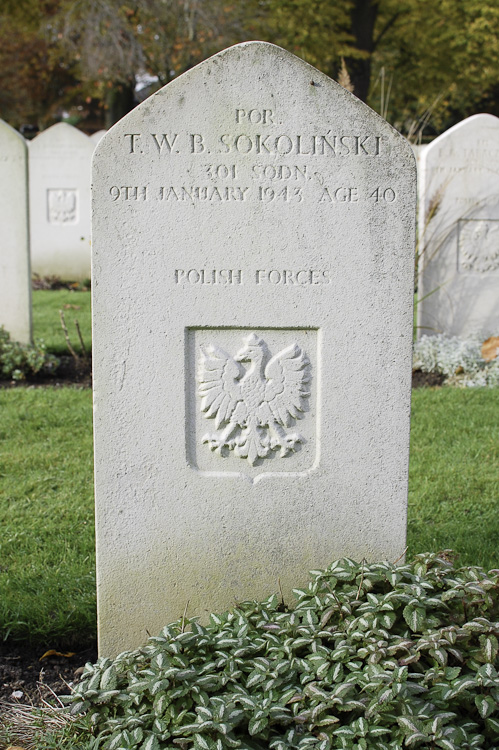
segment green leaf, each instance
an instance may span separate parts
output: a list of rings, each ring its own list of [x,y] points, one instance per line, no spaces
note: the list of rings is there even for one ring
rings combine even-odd
[[[134,744],[137,744],[141,742],[143,738],[144,734],[142,727],[138,727],[132,731],[131,734],[132,740]]]
[[[124,743],[123,732],[120,731],[111,738],[108,745],[108,750],[118,750],[119,747]]]
[[[268,725],[268,718],[264,716],[260,718],[252,718],[248,725],[248,731],[251,736],[258,734]]]
[[[169,704],[169,697],[165,694],[161,694],[154,700],[153,705],[153,710],[157,716],[162,716],[165,712]]]
[[[154,696],[161,692],[165,691],[170,685],[170,681],[166,679],[162,679],[152,683],[150,689],[151,695]]]
[[[437,747],[441,747],[445,750],[457,750],[458,746],[453,743],[448,739],[442,738],[436,741],[436,743]]]
[[[378,737],[383,735],[384,734],[391,734],[391,730],[389,728],[385,727],[380,727],[376,726],[369,729],[369,735],[373,737]]]
[[[493,663],[497,656],[499,648],[497,639],[493,634],[488,634],[479,636],[479,641],[482,648],[482,651],[487,662]]]
[[[498,676],[498,672],[492,664],[488,663],[479,668],[477,674],[480,676],[490,680],[495,680]]]
[[[397,618],[396,612],[385,612],[382,614],[378,615],[378,618],[383,627],[389,629],[393,626]]]
[[[437,648],[435,649],[431,649],[429,653],[440,665],[444,666],[447,664],[448,656],[446,650],[442,648]]]
[[[497,703],[491,696],[485,695],[477,695],[475,698],[475,704],[479,712],[482,719],[488,718],[497,708]]]
[[[257,670],[250,673],[246,682],[246,686],[248,689],[264,681],[265,679],[265,674]]]
[[[117,686],[117,676],[115,667],[111,664],[104,672],[100,681],[100,688],[103,690],[114,690]]]
[[[99,689],[101,680],[101,671],[97,672],[91,677],[86,686],[86,691],[96,690]]]
[[[355,736],[355,732],[347,726],[343,726],[334,730],[333,733],[336,736],[338,736],[345,739],[352,738],[352,740]]]
[[[194,747],[198,750],[213,750],[214,743],[207,738],[206,738],[201,734],[194,734]]]
[[[499,719],[491,718],[487,718],[486,721],[486,725],[490,732],[498,738],[499,738]]]
[[[412,733],[417,733],[421,731],[413,721],[406,717],[398,717],[397,720],[401,727],[408,730]]]
[[[407,605],[403,611],[403,617],[410,629],[414,632],[421,632],[424,626],[426,616],[426,612],[423,607],[411,605]]]
[[[116,696],[121,692],[118,690],[110,690],[108,691],[101,692],[95,700],[95,703],[100,704],[108,703]]]
[[[361,736],[365,737],[369,729],[369,725],[367,721],[362,717],[358,718],[354,723],[356,733],[361,735]]]
[[[405,737],[404,744],[407,746],[413,745],[417,742],[426,740],[427,736],[423,733],[418,731],[416,731]]]

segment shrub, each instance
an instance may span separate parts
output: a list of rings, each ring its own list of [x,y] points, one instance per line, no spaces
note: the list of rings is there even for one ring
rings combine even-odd
[[[86,665],[81,681],[68,701],[72,715],[84,713],[96,739],[96,746],[108,750],[159,750],[177,747],[181,750],[221,750],[232,748],[256,748],[278,750],[397,750],[401,748],[499,748],[498,601],[499,571],[486,572],[474,567],[456,569],[446,556],[428,555],[418,555],[412,564],[358,564],[348,559],[339,560],[325,570],[313,571],[307,589],[295,591],[297,605],[289,610],[274,595],[263,603],[246,602],[224,615],[211,615],[209,625],[203,626],[194,619],[169,625],[141,649]]]
[[[422,371],[442,374],[447,378],[447,382],[464,387],[499,387],[499,357],[487,363],[483,358],[481,351],[482,341],[480,337],[461,339],[455,336],[449,337],[442,334],[431,336],[423,335],[414,345],[413,367]]]
[[[34,345],[25,345],[11,340],[9,333],[5,330],[3,326],[0,326],[0,372],[3,377],[15,380],[23,380],[28,376],[43,372],[49,373],[54,371],[58,367],[59,361],[54,355],[47,353],[45,345],[41,340],[37,341]]]

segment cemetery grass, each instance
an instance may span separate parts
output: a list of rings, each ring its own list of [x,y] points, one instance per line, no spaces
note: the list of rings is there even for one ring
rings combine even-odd
[[[413,389],[412,407],[408,518],[408,557],[426,550],[437,551],[450,547],[459,554],[459,563],[463,565],[480,565],[487,569],[499,567],[499,393],[496,389],[462,389],[445,387],[437,389]]]
[[[86,352],[91,353],[91,296],[89,291],[81,291],[66,289],[48,290],[38,289],[32,291],[33,319],[33,330],[35,339],[43,339],[48,351],[57,355],[69,355],[69,351],[61,323],[60,310],[63,312],[71,344],[78,355],[83,354],[74,320],[78,322]]]
[[[94,643],[96,631],[91,418],[92,396],[90,389],[21,388],[0,390],[0,409],[2,416],[0,424],[0,526],[2,530],[0,541],[0,642],[13,639],[45,649],[81,650]]]
[[[0,640],[18,641],[45,648],[80,650],[94,643],[96,633],[91,410],[91,390],[74,388],[27,388],[0,390],[1,423],[0,428],[0,528]],[[475,564],[487,568],[499,567],[499,424],[497,420],[498,392],[492,389],[468,390],[444,388],[414,390],[411,449],[408,535],[408,559],[420,552],[453,548],[459,555],[460,565]]]

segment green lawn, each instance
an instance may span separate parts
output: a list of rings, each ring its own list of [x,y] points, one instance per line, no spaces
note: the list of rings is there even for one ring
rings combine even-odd
[[[91,348],[91,296],[89,291],[76,291],[61,289],[63,290],[37,290],[32,292],[33,318],[33,334],[35,339],[43,339],[49,351],[58,354],[70,354],[65,338],[61,323],[60,310],[63,312],[71,343],[76,352],[81,353],[81,348],[76,327],[74,321],[78,321],[85,347],[89,352]]]
[[[91,390],[18,388],[0,391],[0,529],[0,638],[14,637],[45,643],[48,649],[55,644],[81,648],[95,636],[95,596],[92,463]]]
[[[450,547],[458,552],[463,563],[481,565],[485,567],[499,567],[499,389],[456,389],[448,387],[440,389],[421,389],[413,392],[413,412],[411,428],[408,539],[410,555],[423,550],[436,550]]]
[[[95,636],[95,594],[93,520],[91,392],[74,388],[18,389],[0,391],[0,529],[0,637],[30,640],[48,648],[82,647]],[[421,551],[452,548],[459,553],[461,564],[480,564],[487,568],[499,567],[499,392],[492,390],[420,390],[413,392],[413,409],[408,530],[409,556]]]

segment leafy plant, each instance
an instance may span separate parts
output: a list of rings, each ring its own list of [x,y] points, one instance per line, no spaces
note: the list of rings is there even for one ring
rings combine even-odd
[[[39,274],[34,273],[32,280],[32,290],[57,290],[64,289],[76,291],[89,291],[91,287],[91,279],[89,278],[79,281],[70,281],[61,279],[59,276],[51,275],[41,277]]]
[[[440,373],[446,376],[447,382],[464,387],[499,387],[499,357],[488,362],[483,359],[481,351],[482,339],[478,336],[465,339],[454,336],[450,337],[442,334],[432,336],[424,335],[414,344],[413,367],[422,371]]]
[[[499,570],[486,573],[478,567],[455,568],[446,553],[418,555],[412,564],[358,564],[347,558],[334,562],[328,569],[313,571],[307,588],[295,590],[297,605],[290,611],[274,596],[261,603],[249,601],[222,615],[211,615],[209,625],[180,620],[168,626],[141,649],[86,665],[81,681],[67,701],[71,715],[85,718],[99,748],[106,750],[160,750],[177,746],[183,750],[228,750],[232,748],[284,750],[396,750],[402,748],[485,749],[499,746],[498,602]]]
[[[0,371],[3,377],[10,378],[14,380],[22,380],[29,376],[40,372],[44,372],[48,373],[52,372],[57,368],[59,361],[54,355],[47,353],[44,342],[41,340],[36,341],[34,345],[25,345],[11,340],[9,333],[5,330],[3,326],[0,326]]]

